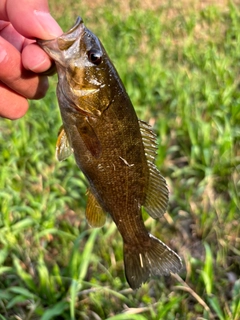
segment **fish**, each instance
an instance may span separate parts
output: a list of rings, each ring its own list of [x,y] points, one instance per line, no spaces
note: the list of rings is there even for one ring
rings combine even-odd
[[[62,161],[73,153],[76,163],[90,184],[87,192],[86,219],[91,227],[102,227],[106,220],[106,213],[111,216],[123,240],[123,255],[125,275],[130,287],[136,290],[152,276],[169,275],[180,271],[182,267],[182,262],[180,257],[164,243],[148,232],[144,224],[142,213],[142,206],[152,218],[158,219],[165,213],[169,198],[169,191],[165,180],[155,165],[157,147],[156,136],[151,127],[146,122],[139,120],[130,99],[120,78],[115,68],[98,37],[86,27],[81,17],[78,17],[76,23],[69,31],[54,39],[37,41],[40,46],[55,62],[58,76],[57,95],[63,124],[60,129],[57,141],[56,152],[57,160]]]

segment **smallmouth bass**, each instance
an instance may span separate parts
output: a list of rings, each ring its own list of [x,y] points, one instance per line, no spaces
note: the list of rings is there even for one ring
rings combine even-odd
[[[46,41],[38,40],[38,44],[43,48],[56,63],[58,76],[57,95],[63,123],[58,137],[56,152],[59,161],[63,160],[73,153],[77,164],[86,177],[89,183],[88,197],[86,209],[86,217],[90,225],[94,227],[101,227],[105,221],[105,213],[109,213],[116,225],[123,239],[124,261],[126,278],[131,288],[136,289],[151,276],[168,275],[172,272],[179,272],[182,266],[181,258],[166,245],[149,233],[146,229],[142,218],[141,207],[144,206],[149,215],[155,219],[161,217],[165,212],[168,202],[168,190],[165,179],[161,175],[154,163],[156,155],[156,138],[150,126],[137,118],[135,111],[116,70],[99,39],[89,30],[85,26],[80,16],[73,27],[61,36],[55,39]]]

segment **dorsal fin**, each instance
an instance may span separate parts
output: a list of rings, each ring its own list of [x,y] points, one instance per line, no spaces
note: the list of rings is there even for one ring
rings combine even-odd
[[[155,219],[156,219],[162,216],[165,212],[167,208],[169,197],[169,191],[167,186],[166,181],[160,173],[156,166],[148,160],[149,172],[149,182],[145,201],[144,206],[147,212]]]
[[[156,156],[157,145],[156,140],[156,136],[152,130],[150,125],[144,122],[139,120],[139,124],[146,156],[149,170],[149,179],[144,207],[151,217],[156,219],[162,216],[165,212],[168,204],[169,192],[165,179],[162,176],[157,168],[154,163]]]
[[[72,148],[71,148],[65,131],[63,125],[60,128],[56,145],[56,157],[58,161],[62,161],[64,160],[72,154],[73,152]]]
[[[143,141],[146,158],[153,163],[154,163],[156,156],[157,146],[156,139],[156,135],[152,130],[151,126],[145,122],[141,120],[139,120],[140,131],[142,136],[142,141]]]

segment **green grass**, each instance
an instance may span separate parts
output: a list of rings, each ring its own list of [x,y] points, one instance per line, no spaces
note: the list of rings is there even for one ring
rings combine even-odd
[[[24,118],[14,121],[0,119],[0,320],[22,319],[26,320],[75,319],[142,320],[209,319],[238,320],[240,316],[240,157],[240,22],[239,3],[219,1],[205,2],[166,1],[148,1],[143,5],[138,1],[125,2],[121,5],[117,2],[97,1],[96,3],[52,0],[50,6],[53,14],[65,31],[73,25],[77,15],[81,15],[89,28],[99,36],[118,70],[140,118],[150,122],[157,133],[159,146],[157,164],[169,184],[171,196],[167,214],[159,221],[152,220],[144,213],[146,227],[155,235],[168,244],[182,256],[185,266],[179,277],[153,279],[137,291],[129,289],[124,276],[121,239],[110,217],[102,229],[89,229],[84,214],[86,203],[85,195],[87,183],[72,158],[60,163],[55,160],[55,142],[61,122],[55,94],[56,76],[51,79],[51,86],[45,99],[31,102],[30,110]]]

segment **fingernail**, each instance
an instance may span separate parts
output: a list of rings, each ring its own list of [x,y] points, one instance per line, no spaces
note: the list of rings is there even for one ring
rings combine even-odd
[[[61,28],[50,14],[50,13],[37,10],[34,10],[34,14],[36,17],[38,21],[44,30],[46,34],[46,40],[54,38],[60,36],[63,32]]]

